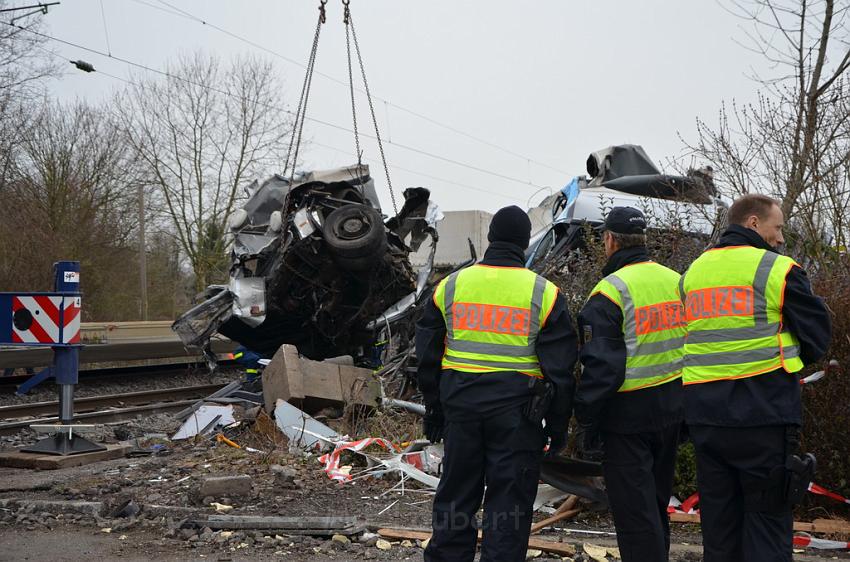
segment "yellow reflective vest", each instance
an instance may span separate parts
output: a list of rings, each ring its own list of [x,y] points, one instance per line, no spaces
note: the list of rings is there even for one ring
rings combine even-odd
[[[750,246],[733,246],[706,251],[694,262],[682,277],[680,290],[685,304],[687,326],[683,378],[684,385],[756,376],[782,369],[789,373],[797,372],[804,366],[799,356],[799,343],[795,335],[784,328],[782,320],[782,304],[787,274],[796,263],[791,258]]]
[[[603,294],[621,309],[623,316],[622,328],[626,347],[626,359],[625,380],[617,392],[627,392],[652,387],[679,380],[681,376],[685,328],[682,304],[678,294],[679,273],[654,262],[641,262],[626,266],[607,276],[596,285],[590,295]]]
[[[535,350],[536,340],[554,305],[558,293],[555,285],[526,268],[488,266],[477,264],[454,273],[440,282],[434,294],[434,302],[443,315],[447,330],[445,353],[442,360],[442,368],[466,372],[484,373],[503,371],[516,371],[532,377],[543,377]]]

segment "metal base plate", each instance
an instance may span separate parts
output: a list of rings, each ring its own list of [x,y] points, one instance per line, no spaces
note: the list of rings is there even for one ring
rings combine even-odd
[[[31,446],[20,449],[24,452],[48,454],[62,456],[106,450],[106,447],[92,442],[77,435],[71,435],[67,432],[59,432],[52,436],[41,440]]]

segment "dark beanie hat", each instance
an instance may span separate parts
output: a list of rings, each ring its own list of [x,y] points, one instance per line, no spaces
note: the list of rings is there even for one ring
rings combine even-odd
[[[508,242],[516,245],[524,250],[528,248],[531,231],[531,222],[526,212],[516,206],[509,206],[501,209],[494,215],[491,221],[489,229],[488,238],[488,242]]]

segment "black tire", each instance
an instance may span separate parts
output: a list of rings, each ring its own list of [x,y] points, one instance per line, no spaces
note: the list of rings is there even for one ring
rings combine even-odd
[[[323,227],[324,239],[329,251],[334,257],[347,261],[361,262],[364,257],[371,263],[378,259],[385,250],[387,242],[386,232],[380,215],[376,210],[364,205],[346,205],[329,214]]]

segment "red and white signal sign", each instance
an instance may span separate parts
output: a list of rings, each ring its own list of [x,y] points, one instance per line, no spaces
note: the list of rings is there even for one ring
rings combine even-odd
[[[14,295],[12,299],[12,343],[55,344],[67,344],[80,343],[80,334],[81,297],[74,297],[37,295]]]

